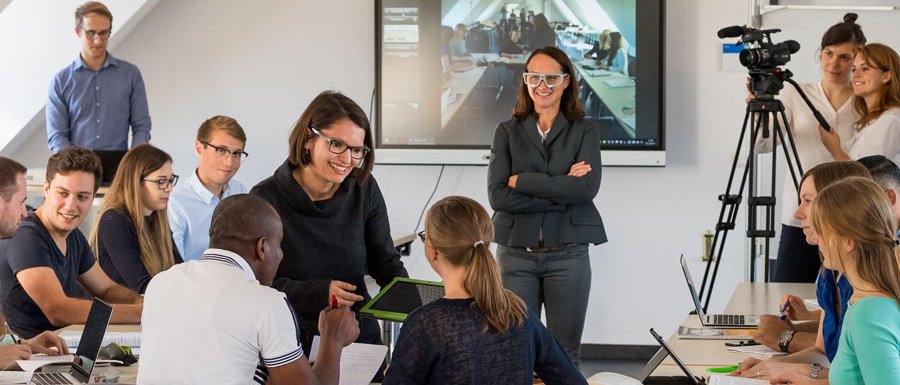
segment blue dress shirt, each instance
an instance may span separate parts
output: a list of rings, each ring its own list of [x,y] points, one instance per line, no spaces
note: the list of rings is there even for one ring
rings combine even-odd
[[[48,146],[53,153],[74,145],[93,150],[128,150],[129,127],[132,132],[132,147],[141,144],[149,142],[151,125],[145,88],[140,71],[135,65],[116,58],[107,53],[107,58],[99,71],[94,71],[85,65],[80,56],[55,76],[50,87],[46,111]]]
[[[232,195],[246,193],[246,188],[239,182],[233,179],[224,187],[221,199],[210,192],[201,182],[195,171],[184,182],[177,185],[171,194],[168,206],[168,218],[173,235],[173,240],[185,262],[199,259],[208,248],[209,242],[209,229],[213,212],[220,200]]]

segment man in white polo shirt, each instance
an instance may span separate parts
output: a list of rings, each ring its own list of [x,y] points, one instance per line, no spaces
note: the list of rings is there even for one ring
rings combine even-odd
[[[200,258],[208,247],[209,241],[209,229],[213,212],[217,204],[228,196],[247,192],[245,187],[233,178],[240,168],[242,160],[249,155],[244,150],[247,138],[244,131],[234,118],[219,115],[208,119],[202,123],[198,130],[195,143],[195,149],[199,162],[195,171],[190,174],[185,182],[179,184],[173,189],[168,207],[168,217],[175,244],[184,260],[188,261]]]
[[[212,217],[210,247],[200,259],[177,265],[155,276],[146,289],[142,322],[142,351],[137,380],[141,384],[264,384],[268,378],[279,384],[339,384],[339,364],[342,348],[356,339],[359,333],[358,323],[348,307],[327,308],[321,312],[319,326],[322,337],[315,368],[310,367],[300,345],[297,319],[283,293],[269,287],[282,258],[281,243],[283,232],[281,219],[273,207],[260,197],[242,194],[224,199],[216,208]]]

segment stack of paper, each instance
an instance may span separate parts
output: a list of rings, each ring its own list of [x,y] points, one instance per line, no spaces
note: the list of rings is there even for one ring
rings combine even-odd
[[[132,348],[139,348],[141,344],[141,332],[111,332],[107,331],[104,336],[101,346],[105,346],[114,342],[122,346],[128,346]],[[64,330],[59,334],[65,341],[69,348],[77,348],[81,337],[81,331],[69,330]]]
[[[788,353],[773,350],[769,348],[764,345],[754,345],[750,346],[746,346],[726,347],[726,351],[737,353],[744,354],[766,359],[771,358],[775,356],[785,355]]]
[[[752,339],[756,329],[731,329],[709,328],[695,328],[683,326],[679,326],[677,334],[678,338],[683,339],[705,339],[728,340],[748,340]]]

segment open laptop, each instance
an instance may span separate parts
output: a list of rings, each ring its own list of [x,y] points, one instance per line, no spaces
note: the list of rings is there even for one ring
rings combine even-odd
[[[94,153],[100,158],[102,169],[101,186],[107,187],[110,186],[115,175],[119,164],[127,151],[115,150],[106,151],[104,150],[95,150]]]
[[[443,282],[439,282],[396,277],[393,281],[382,289],[377,295],[360,309],[360,313],[371,315],[378,319],[400,322],[404,322],[409,313],[420,307],[444,296]]]
[[[89,382],[91,372],[98,357],[105,333],[111,317],[112,307],[95,297],[94,299],[81,336],[75,356],[75,362],[58,371],[35,372],[29,384],[40,385],[76,385],[85,384]],[[48,365],[54,367],[58,365]]]
[[[683,255],[683,253],[680,258],[681,265],[691,296],[696,308],[696,311],[701,323],[705,327],[730,328],[754,328],[758,326],[759,322],[759,315],[716,314],[705,314],[702,307],[689,270]]]

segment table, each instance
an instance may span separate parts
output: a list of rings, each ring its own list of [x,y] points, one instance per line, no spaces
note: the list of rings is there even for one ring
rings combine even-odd
[[[621,124],[631,137],[635,137],[636,133],[635,128],[636,119],[635,108],[635,98],[636,92],[633,80],[621,73],[615,72],[599,76],[591,76],[588,69],[584,67],[585,62],[576,62],[575,67],[580,77],[607,107],[617,121]],[[607,80],[612,81],[620,81],[631,80],[631,85],[622,87],[611,87],[606,82]]]
[[[759,283],[743,282],[738,285],[733,294],[723,313],[736,314],[777,314],[779,310],[779,302],[787,292],[803,298],[815,298],[815,284],[801,283]],[[685,363],[695,375],[706,374],[706,368],[728,366],[736,364],[748,356],[726,351],[722,340],[701,340],[679,339],[676,332],[666,340],[671,348]],[[682,372],[670,357],[667,357],[651,375],[657,376],[684,376]],[[701,327],[698,317],[691,314],[682,325],[690,327]]]

